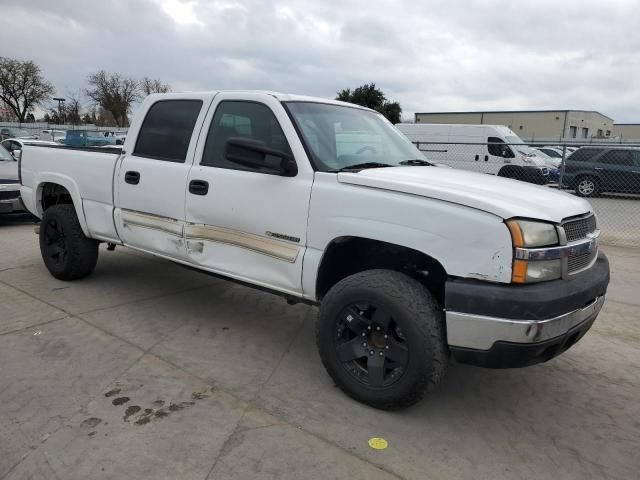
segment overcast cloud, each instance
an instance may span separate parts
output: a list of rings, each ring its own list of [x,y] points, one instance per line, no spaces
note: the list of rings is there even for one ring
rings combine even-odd
[[[88,73],[103,69],[137,77],[155,76],[172,85],[174,90],[264,89],[334,98],[336,91],[368,82],[378,83],[390,99],[400,101],[406,119],[414,112],[493,109],[583,109],[600,111],[620,122],[640,122],[640,4],[636,1],[429,1],[301,0],[262,2],[255,0],[190,1],[172,0],[81,1],[61,0],[1,0],[3,23],[0,29],[0,55],[35,60],[62,95],[83,90]]]

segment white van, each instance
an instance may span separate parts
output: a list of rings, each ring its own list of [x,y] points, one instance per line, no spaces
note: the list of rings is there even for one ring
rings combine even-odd
[[[541,157],[521,140],[515,133],[505,126],[496,125],[434,124],[399,124],[395,126],[431,160],[456,168],[475,171],[542,184],[547,184],[549,176],[549,168]]]

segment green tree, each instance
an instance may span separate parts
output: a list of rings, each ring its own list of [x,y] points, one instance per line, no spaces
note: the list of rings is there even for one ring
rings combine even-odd
[[[52,96],[54,92],[54,86],[43,77],[39,66],[32,61],[23,61],[16,59],[0,57],[0,99],[5,103],[8,108],[12,110],[19,121],[23,123],[34,106],[41,104]]]
[[[358,87],[352,91],[349,89],[344,89],[337,93],[336,100],[357,104],[377,111],[386,117],[391,123],[395,124],[400,123],[402,110],[398,102],[389,102],[381,89],[377,88],[375,83],[370,83]]]

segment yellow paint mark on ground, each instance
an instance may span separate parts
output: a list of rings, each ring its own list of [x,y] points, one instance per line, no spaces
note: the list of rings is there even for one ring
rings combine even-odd
[[[368,442],[369,446],[374,449],[380,450],[385,449],[388,447],[388,442],[383,438],[377,437],[373,437],[368,440]]]

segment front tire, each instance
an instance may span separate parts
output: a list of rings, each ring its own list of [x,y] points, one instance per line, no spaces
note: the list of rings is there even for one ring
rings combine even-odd
[[[57,279],[68,281],[79,279],[88,276],[95,268],[98,256],[98,242],[85,236],[80,225],[73,205],[67,204],[53,205],[44,212],[40,226],[39,239],[41,254],[45,264],[50,273]]]
[[[417,402],[440,381],[446,371],[448,356],[443,312],[433,297],[419,282],[399,272],[388,270],[368,270],[345,278],[332,287],[323,300],[316,326],[316,339],[322,362],[335,383],[348,395],[356,400],[376,408],[389,410],[407,407]]]
[[[597,196],[600,192],[600,185],[599,181],[595,177],[589,176],[584,176],[579,178],[576,183],[576,194],[581,197],[593,197]]]

